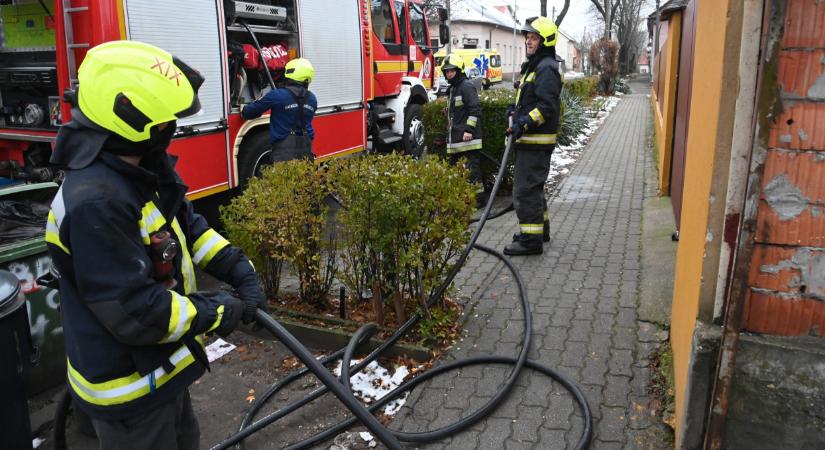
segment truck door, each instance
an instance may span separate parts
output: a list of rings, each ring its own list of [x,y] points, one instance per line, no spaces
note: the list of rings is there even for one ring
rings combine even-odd
[[[199,90],[199,98],[202,106],[201,113],[178,121],[178,133],[169,150],[180,157],[176,169],[190,188],[190,196],[200,196],[228,188],[229,170],[229,154],[227,130],[227,117],[226,66],[224,37],[218,24],[222,22],[220,0],[177,0],[173,2],[158,2],[154,0],[124,0],[124,10],[127,38],[153,44],[168,51],[201,73],[206,80]]]
[[[419,3],[409,2],[409,24],[408,45],[409,51],[408,55],[410,62],[407,64],[410,71],[409,75],[418,77],[422,82],[425,88],[430,89],[434,78],[434,72],[432,51],[429,47],[430,43],[428,29],[423,9]]]

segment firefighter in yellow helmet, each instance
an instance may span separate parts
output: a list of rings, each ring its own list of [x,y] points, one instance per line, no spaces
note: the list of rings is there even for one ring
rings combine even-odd
[[[313,160],[312,145],[314,134],[312,123],[317,107],[317,98],[308,88],[314,76],[314,68],[307,59],[297,58],[288,62],[285,68],[283,87],[269,91],[261,98],[245,106],[242,111],[242,116],[247,120],[259,117],[266,111],[270,111],[270,123],[269,130],[271,146],[270,159],[272,163],[304,158]]]
[[[202,344],[204,333],[229,334],[240,321],[252,322],[256,308],[266,306],[253,267],[245,255],[210,227],[185,197],[187,189],[173,168],[174,160],[166,152],[176,128],[176,120],[199,112],[198,90],[204,80],[197,71],[164,50],[145,43],[130,41],[115,41],[96,46],[87,53],[78,71],[79,87],[73,98],[72,121],[60,128],[51,162],[68,167],[64,182],[53,200],[47,222],[46,243],[59,279],[62,320],[67,358],[67,378],[74,405],[90,417],[102,448],[161,449],[198,447],[199,431],[187,387],[204,373],[209,364]],[[234,287],[235,293],[197,291],[195,265]]]
[[[444,58],[441,69],[448,83],[448,114],[447,153],[452,164],[462,158],[470,174],[469,181],[476,185],[476,206],[480,208],[486,203],[481,166],[480,154],[482,146],[481,109],[476,89],[464,74],[465,66],[463,58],[455,54],[449,54]]]
[[[558,130],[562,81],[555,51],[558,29],[553,21],[545,17],[528,18],[524,31],[527,60],[522,66],[516,101],[512,109],[513,126],[506,131],[515,141],[515,157],[513,193],[514,205],[519,223],[519,232],[514,235],[513,242],[505,247],[504,253],[508,255],[522,255],[539,254],[543,252],[543,242],[550,242],[549,223],[544,187],[549,173],[551,155],[556,143],[556,134]]]

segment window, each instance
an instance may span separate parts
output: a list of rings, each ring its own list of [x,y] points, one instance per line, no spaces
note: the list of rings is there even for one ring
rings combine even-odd
[[[397,21],[399,29],[399,33],[401,38],[401,44],[406,43],[407,29],[406,31],[405,9],[404,0],[395,0],[395,9],[397,17]]]
[[[410,2],[410,27],[412,36],[415,42],[422,46],[427,46],[427,36],[424,15],[419,5]]]
[[[393,44],[397,42],[392,13],[389,0],[371,0],[371,8],[373,31],[378,38],[383,43],[389,43]]]
[[[501,59],[500,55],[495,54],[497,55],[491,55],[490,58],[490,66],[493,67],[500,67],[501,65]]]

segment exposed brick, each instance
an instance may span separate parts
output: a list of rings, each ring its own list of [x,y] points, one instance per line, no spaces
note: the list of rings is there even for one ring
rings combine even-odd
[[[801,247],[792,248],[762,245],[755,245],[753,254],[749,279],[751,287],[796,294],[803,296],[810,294],[825,299],[825,284],[821,279],[821,274],[825,268],[825,251]]]
[[[787,0],[784,33],[782,43],[782,47],[825,47],[825,3],[820,0]]]
[[[798,98],[803,99],[809,97],[810,88],[815,85],[819,78],[822,74],[825,67],[825,49],[814,51],[788,50],[781,51],[779,59],[779,71],[778,78],[782,89],[782,93],[786,98]]]
[[[825,150],[825,128],[819,124],[825,123],[825,103],[815,103],[807,101],[794,102],[783,111],[779,115],[770,128],[769,147],[792,149],[813,150]]]
[[[806,335],[816,333],[821,335],[825,329],[825,302],[818,300],[801,298],[800,296],[777,296],[748,290],[746,297],[743,327],[747,330],[754,332],[777,335],[790,336]]]
[[[792,152],[787,151],[769,150],[767,154],[762,182],[762,193],[761,198],[765,198],[764,190],[767,185],[781,176],[794,187],[811,203],[825,205],[825,154]]]
[[[766,243],[821,247],[825,247],[825,208],[818,206],[809,206],[790,220],[782,220],[775,210],[769,206],[766,201],[761,200],[758,208],[757,219],[757,231],[755,237],[756,242]]]

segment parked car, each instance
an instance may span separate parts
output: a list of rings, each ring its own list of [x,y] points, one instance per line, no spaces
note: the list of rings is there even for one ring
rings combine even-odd
[[[469,67],[464,71],[467,77],[476,89],[478,93],[482,92],[485,81],[485,77],[481,73],[476,67]],[[447,94],[448,83],[445,77],[442,75],[437,78],[435,91],[437,96],[443,96]]]

